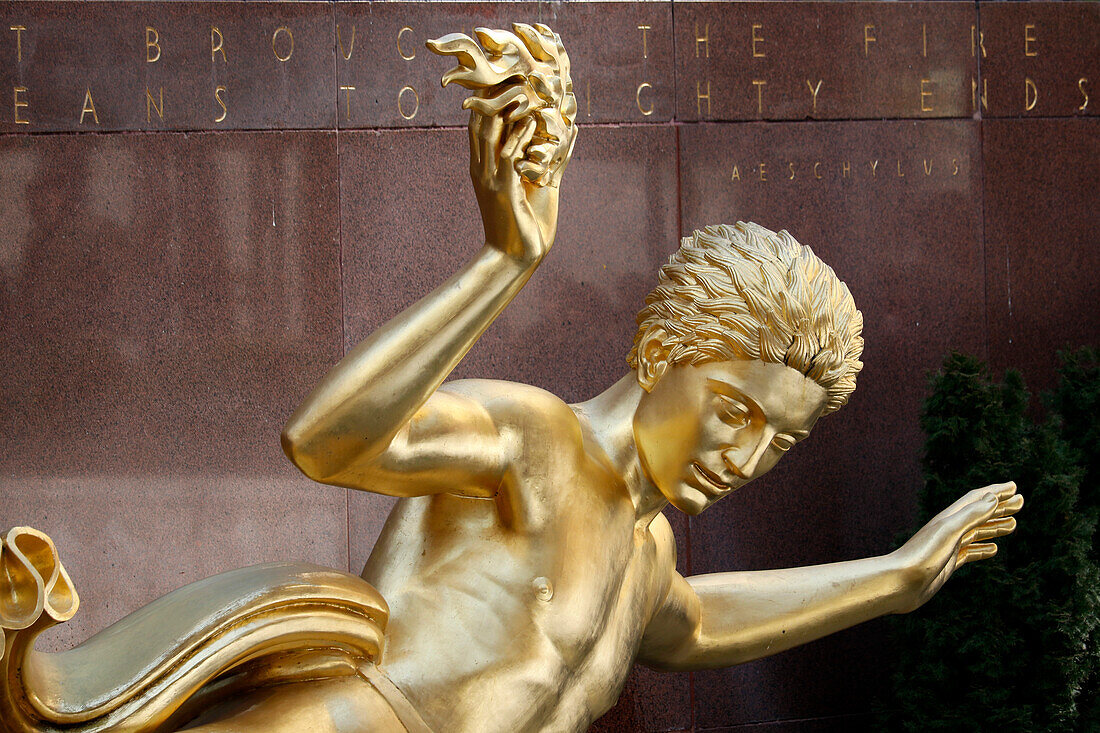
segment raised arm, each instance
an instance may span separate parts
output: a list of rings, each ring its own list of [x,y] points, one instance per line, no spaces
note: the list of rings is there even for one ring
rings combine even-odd
[[[885,556],[817,566],[763,571],[722,573],[674,579],[666,600],[648,626],[638,661],[662,670],[686,670],[732,666],[782,651],[882,615],[912,611],[933,596],[958,566],[995,555],[996,545],[984,541],[1010,533],[1016,525],[1012,516],[1022,505],[1022,498],[1015,494],[1015,484],[1006,483],[972,491],[941,513],[898,550]]]
[[[492,427],[474,405],[464,405],[463,398],[454,395],[435,410],[418,416],[423,435],[409,429],[410,422],[485,330],[524,285],[551,246],[556,231],[558,186],[567,156],[558,160],[549,182],[529,183],[520,174],[544,140],[531,144],[538,126],[531,116],[508,124],[503,113],[487,117],[474,111],[470,121],[471,173],[485,229],[486,244],[462,269],[422,299],[377,330],[348,353],[292,415],[281,436],[284,450],[293,463],[314,480],[368,489],[377,487],[360,485],[372,478],[368,468],[393,444],[398,449],[381,468],[400,473],[402,456],[429,475],[438,472],[439,466],[424,465],[424,458],[434,453],[419,450],[416,443],[445,443],[449,427],[473,440],[491,441]],[[492,446],[482,446],[480,462],[492,464]],[[438,454],[444,461],[456,457],[453,449]],[[571,139],[552,141],[554,148],[573,144]]]

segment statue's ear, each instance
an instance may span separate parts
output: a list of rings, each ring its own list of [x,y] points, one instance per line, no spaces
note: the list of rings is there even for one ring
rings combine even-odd
[[[640,385],[646,392],[650,392],[659,379],[668,369],[668,350],[666,343],[668,336],[663,328],[655,326],[647,330],[639,344],[638,353],[638,381]]]

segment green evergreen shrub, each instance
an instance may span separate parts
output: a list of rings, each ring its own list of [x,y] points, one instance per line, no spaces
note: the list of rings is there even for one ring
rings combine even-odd
[[[1094,549],[1096,492],[1082,498],[1084,440],[1067,441],[1068,431],[1095,431],[1095,417],[1083,414],[1036,423],[1028,417],[1029,395],[1018,372],[1007,373],[1002,384],[994,383],[983,364],[955,353],[932,380],[932,393],[925,403],[922,425],[927,437],[924,465],[926,485],[919,502],[919,527],[969,489],[1013,479],[1026,499],[1016,534],[1000,540],[998,557],[961,568],[933,600],[914,613],[894,619],[895,676],[880,719],[885,730],[932,731],[1089,731],[1094,711],[1085,696],[1087,686],[1096,681],[1096,657],[1093,634],[1099,619],[1097,606],[1100,578]],[[1060,400],[1074,399],[1068,377],[1050,403],[1057,411]]]

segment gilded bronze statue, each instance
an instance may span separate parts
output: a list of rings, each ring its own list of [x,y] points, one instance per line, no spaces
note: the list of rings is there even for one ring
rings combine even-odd
[[[614,704],[634,661],[662,670],[688,670],[733,665],[779,652],[880,615],[912,611],[928,600],[961,565],[995,555],[993,539],[1012,532],[1022,501],[1012,482],[975,489],[947,508],[898,550],[880,557],[802,568],[681,577],[665,505],[694,515],[771,468],[825,416],[847,403],[862,364],[862,315],[832,269],[790,235],[746,223],[708,227],[685,238],[644,303],[625,375],[600,395],[574,406],[537,387],[491,380],[444,380],[529,279],[555,242],[559,188],[577,133],[568,57],[558,37],[546,26],[515,24],[512,31],[477,29],[475,39],[453,33],[428,45],[460,62],[443,79],[469,88],[471,171],[486,242],[455,275],[354,347],[293,413],[282,434],[284,452],[306,475],[319,482],[400,497],[360,578],[304,565],[276,564],[243,569],[187,586],[148,606],[69,652],[45,655],[32,650],[36,633],[73,615],[78,601],[48,536],[24,527],[7,533],[0,556],[0,616],[4,635],[0,708],[4,730],[387,731],[581,731]]]

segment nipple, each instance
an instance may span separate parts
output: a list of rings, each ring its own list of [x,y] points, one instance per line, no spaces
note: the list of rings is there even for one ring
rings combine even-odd
[[[532,582],[532,586],[536,597],[539,601],[548,602],[552,599],[554,591],[553,586],[550,580],[543,576],[538,576]]]

